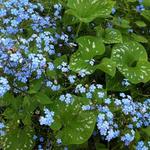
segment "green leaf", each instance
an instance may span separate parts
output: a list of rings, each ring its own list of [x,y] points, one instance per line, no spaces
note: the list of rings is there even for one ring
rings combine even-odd
[[[137,21],[135,22],[137,26],[142,27],[146,27],[146,25],[144,21]]]
[[[7,150],[25,150],[29,149],[29,150],[33,148],[34,144],[33,139],[33,131],[30,127],[26,127],[22,129],[21,128],[13,127],[12,123],[11,126],[8,126],[6,131],[6,135],[2,137],[0,137],[2,140],[2,144],[4,149]]]
[[[70,65],[71,70],[75,72],[81,72],[79,71],[84,70],[88,73],[86,74],[90,74],[94,72],[96,68],[95,67],[95,66],[90,64],[89,62],[96,56],[98,55],[102,55],[103,54],[105,50],[105,46],[104,45],[100,39],[92,36],[85,36],[78,38],[77,41],[79,45],[79,49],[71,56]]]
[[[135,140],[138,142],[140,139],[140,134],[138,130],[136,130],[135,136]]]
[[[143,0],[142,4],[147,7],[150,7],[150,1],[148,0]]]
[[[145,128],[142,129],[142,130],[145,134],[146,132],[146,136],[147,134],[150,138],[150,126]]]
[[[98,55],[102,55],[105,51],[105,47],[101,40],[99,38],[92,36],[84,36],[82,37],[81,37],[77,39],[77,43],[79,44],[79,50],[78,50],[82,56],[82,58],[87,59],[91,59],[95,56]]]
[[[55,112],[55,116],[57,116],[59,117],[62,124],[62,126],[61,130],[57,133],[56,137],[62,139],[62,143],[66,145],[75,144],[81,144],[85,142],[89,139],[93,132],[95,125],[96,121],[96,117],[93,111],[83,111],[81,107],[82,107],[83,104],[89,104],[90,102],[88,99],[80,97],[73,96],[74,98],[73,102],[71,104],[67,105],[63,102],[59,101],[59,100],[54,103],[51,109],[52,110]]]
[[[116,66],[115,62],[108,58],[103,58],[100,64],[96,66],[98,67],[95,68],[99,69],[108,74],[111,76],[114,76],[116,72]]]
[[[124,78],[123,75],[122,75],[118,72],[117,72],[114,77],[112,77],[106,74],[106,89],[109,91],[126,91],[130,89],[130,86],[126,86],[128,87],[122,85],[122,82]]]
[[[50,98],[44,93],[40,93],[42,92],[38,93],[33,97],[40,103],[43,104],[51,104],[52,102]]]
[[[107,28],[104,33],[103,40],[103,42],[107,44],[122,43],[122,36],[119,30],[115,29],[113,29]]]
[[[127,2],[136,2],[136,0],[127,0]]]
[[[29,94],[33,94],[37,93],[40,89],[42,85],[42,80],[40,79],[38,80],[34,80],[30,85],[30,90],[28,92]]]
[[[144,83],[150,80],[150,75],[149,77],[150,71],[150,64],[147,60],[147,54],[145,48],[140,44],[136,42],[130,41],[132,42],[127,42],[120,44],[118,44],[113,47],[112,54],[112,60],[116,62],[118,70],[130,81],[135,84],[142,82],[144,82]]]
[[[66,11],[67,13],[72,15],[79,19],[81,23],[82,22],[88,23],[90,22],[96,18],[99,17],[103,18],[108,17],[108,14],[109,16],[111,12],[114,5],[114,2],[110,0],[68,0],[67,6],[69,7],[69,10]]]
[[[129,26],[130,22],[128,20],[121,18],[117,17],[119,18],[114,17],[113,20],[113,24],[122,28],[126,28],[124,29],[129,28],[131,28],[130,24]]]
[[[65,14],[63,18],[63,23],[66,25],[71,25],[75,24],[79,22],[79,20],[75,17],[74,16]]]
[[[134,33],[133,32],[131,36],[135,41],[143,43],[148,43],[148,41],[144,36],[138,35]]]
[[[144,10],[141,14],[142,16],[150,22],[150,10]]]
[[[81,52],[76,51],[78,52],[76,52],[71,56],[70,65],[70,69],[73,71],[78,73],[83,70],[87,73],[85,74],[90,74],[94,72],[96,68],[93,66],[89,64],[90,58],[89,60],[83,59],[81,54],[79,53]]]
[[[56,58],[54,62],[55,67],[57,67],[63,63],[61,62],[67,62],[67,57],[68,56],[64,55],[63,56]]]

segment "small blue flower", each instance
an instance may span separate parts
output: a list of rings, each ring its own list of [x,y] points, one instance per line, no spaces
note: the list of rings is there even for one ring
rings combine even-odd
[[[112,14],[115,14],[116,13],[116,9],[114,8],[112,8]]]
[[[57,141],[57,144],[62,144],[62,140],[61,139],[57,139],[56,143]]]
[[[143,5],[139,5],[137,6],[136,7],[136,11],[140,13],[145,10],[145,7]]]
[[[0,97],[3,97],[6,92],[10,90],[10,85],[9,87],[8,80],[6,78],[2,77],[0,77]]]
[[[91,110],[91,106],[89,105],[83,105],[82,108],[82,110],[87,111],[87,110]]]
[[[68,78],[69,82],[72,84],[75,82],[76,76],[74,75],[69,75]]]
[[[98,92],[98,97],[100,98],[104,98],[105,94],[104,92]]]
[[[39,120],[41,126],[42,125],[46,125],[51,126],[51,125],[54,121],[53,116],[54,118],[54,112],[52,111],[50,111],[46,108],[44,108],[44,111],[45,117],[41,116]]]

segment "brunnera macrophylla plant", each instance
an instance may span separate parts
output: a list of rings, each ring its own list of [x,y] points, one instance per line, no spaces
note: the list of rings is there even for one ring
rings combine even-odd
[[[55,150],[77,150],[84,149],[89,150],[114,149],[125,149],[148,150],[150,147],[150,143],[149,139],[150,135],[150,64],[150,47],[149,43],[150,39],[149,33],[150,17],[150,5],[149,0],[66,0],[37,1],[36,0],[1,0],[0,3],[0,143],[1,141],[0,149],[13,150],[37,149],[42,150],[54,149]]]

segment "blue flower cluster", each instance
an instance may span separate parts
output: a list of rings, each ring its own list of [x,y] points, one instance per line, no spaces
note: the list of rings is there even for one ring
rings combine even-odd
[[[54,17],[46,16],[40,16],[44,9],[42,5],[38,3],[32,3],[28,0],[11,0],[5,1],[1,0],[0,3],[1,10],[0,11],[1,24],[0,29],[0,39],[1,37],[0,46],[0,67],[4,74],[13,76],[13,86],[17,87],[18,81],[25,83],[27,83],[31,77],[37,79],[41,77],[45,73],[47,69],[52,70],[54,69],[53,60],[53,55],[62,56],[60,52],[56,53],[56,45],[59,45],[59,42],[61,42],[61,45],[69,45],[69,37],[63,32],[57,33],[57,31],[52,33],[47,29],[53,28],[53,30],[56,30],[57,19],[62,17],[60,17],[62,8],[61,4],[54,5]],[[67,72],[69,68],[64,62],[61,69],[63,72]],[[52,89],[55,91],[60,88],[52,85]],[[23,88],[26,89],[28,88]]]
[[[70,68],[69,65],[68,66],[66,62],[62,62],[62,64],[57,67],[59,69],[64,73],[69,71]]]
[[[5,131],[3,130],[5,127],[4,123],[0,122],[0,136],[4,136],[5,135]]]
[[[40,124],[40,125],[44,125],[51,126],[51,125],[54,121],[53,116],[54,118],[54,112],[53,111],[49,111],[49,109],[45,108],[44,107],[44,111],[45,117],[41,116],[39,120]]]
[[[143,6],[142,4],[143,0],[138,0],[139,4],[139,5],[136,6],[136,11],[140,13],[145,10],[144,4]]]
[[[0,97],[4,96],[5,93],[10,90],[10,85],[9,87],[8,80],[6,78],[2,77],[0,77]]]
[[[114,116],[107,106],[99,106],[98,108],[100,112],[97,119],[97,127],[99,130],[101,135],[106,137],[105,139],[108,141],[112,140],[112,139],[117,137],[118,135],[119,137],[120,132],[118,128],[118,126],[115,122],[114,124]]]
[[[150,141],[146,144],[142,141],[140,141],[137,143],[136,150],[149,150],[150,148]]]
[[[97,126],[99,130],[101,135],[105,136],[105,139],[108,141],[121,135],[121,141],[122,141],[126,144],[124,145],[129,145],[135,138],[135,130],[139,128],[146,127],[150,125],[150,119],[149,121],[150,115],[150,99],[145,100],[143,103],[133,101],[131,96],[122,93],[120,94],[121,98],[119,99],[115,99],[109,100],[111,99],[105,99],[105,105],[102,106],[102,105],[97,106],[100,113],[99,113],[97,121]],[[127,125],[126,124],[123,131],[121,128],[121,126],[124,121],[125,123],[126,121]],[[119,116],[124,119],[122,120],[118,120],[117,112],[119,112]],[[115,108],[115,111],[112,113],[110,108],[113,108],[111,107]]]
[[[54,82],[50,81],[48,81],[46,82],[46,86],[50,88],[52,91],[56,91],[60,90],[61,86],[58,84],[57,80],[54,80]]]
[[[67,104],[69,104],[73,102],[73,98],[71,94],[70,93],[66,93],[68,94],[62,95],[59,97],[59,100],[66,103]]]

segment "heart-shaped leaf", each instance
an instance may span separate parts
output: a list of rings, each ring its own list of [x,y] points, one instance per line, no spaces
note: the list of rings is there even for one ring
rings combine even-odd
[[[119,30],[115,29],[107,28],[104,32],[103,42],[107,44],[120,43],[122,43],[122,36]]]
[[[90,65],[90,59],[83,59],[81,53],[78,51],[74,53],[71,58],[70,65],[71,70],[78,73],[83,70],[84,70],[86,74],[90,74],[94,72],[96,68],[95,67],[95,66]]]
[[[112,60],[116,62],[117,66],[117,67],[122,74],[130,81],[135,84],[142,82],[147,82],[150,78],[149,73],[150,75],[150,64],[147,60],[147,54],[145,48],[140,44],[136,42],[130,41],[132,42],[127,42],[120,44],[118,44],[113,47],[112,54]]]
[[[91,36],[84,36],[82,37],[81,37],[77,39],[77,43],[79,44],[79,50],[78,50],[82,56],[82,58],[87,59],[91,59],[95,56],[98,55],[102,55],[105,51],[105,47],[101,40],[99,38]]]
[[[72,71],[78,72],[84,69],[87,73],[88,74],[90,74],[95,71],[94,60],[93,58],[98,55],[102,55],[103,54],[105,50],[105,46],[104,45],[100,39],[92,36],[84,36],[79,38],[78,37],[77,41],[79,45],[79,49],[72,55],[70,62],[70,67]],[[92,61],[94,62],[91,62]]]
[[[105,18],[106,17],[110,14],[114,5],[114,2],[110,0],[68,0],[67,6],[69,7],[69,10],[67,10],[67,13],[72,15],[79,19],[81,22],[85,22],[86,23],[90,22],[96,18],[99,17]]]
[[[108,74],[111,76],[114,76],[116,72],[116,66],[115,62],[108,58],[103,58],[100,64],[96,66],[98,67],[95,68],[99,69]]]
[[[58,116],[62,124],[62,129],[57,133],[56,137],[61,139],[63,144],[69,145],[72,144],[81,144],[85,142],[89,139],[93,132],[95,125],[96,121],[96,117],[94,113],[91,111],[83,111],[82,109],[82,105],[87,104],[91,103],[90,102],[88,99],[80,97],[73,96],[74,99],[72,103],[68,105],[60,101],[56,101],[56,104],[53,105],[51,109],[53,109],[54,112],[55,110],[55,116]]]

